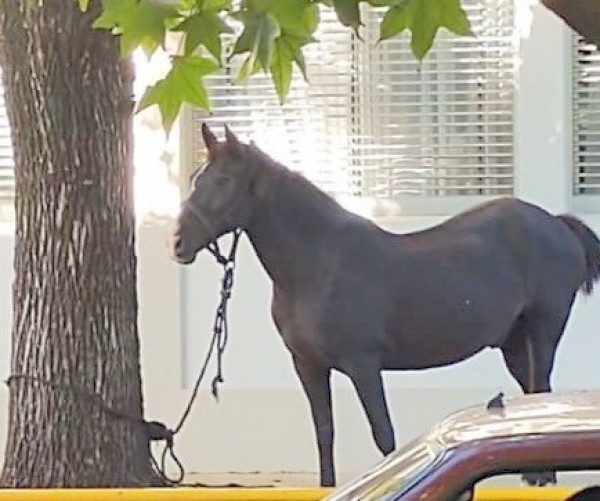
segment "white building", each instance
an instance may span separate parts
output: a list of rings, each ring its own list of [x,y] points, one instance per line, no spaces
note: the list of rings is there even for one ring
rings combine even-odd
[[[486,198],[510,193],[555,212],[572,211],[600,233],[600,56],[576,40],[560,20],[532,1],[514,0],[464,0],[477,38],[440,37],[420,69],[409,53],[405,37],[375,47],[374,14],[369,14],[364,44],[327,24],[309,53],[309,88],[297,76],[287,106],[281,111],[265,77],[256,76],[245,90],[231,91],[225,75],[211,80],[215,116],[210,123],[228,122],[243,138],[252,138],[276,159],[304,173],[351,208],[368,215],[389,230],[407,231],[431,225]],[[188,472],[261,472],[271,479],[283,472],[317,472],[317,451],[308,405],[293,371],[290,357],[270,320],[270,284],[246,239],[241,246],[234,293],[230,309],[230,339],[225,356],[225,380],[218,404],[205,389],[175,445]],[[206,252],[190,267],[180,267],[169,260],[165,243],[178,202],[179,189],[202,158],[199,135],[200,112],[187,111],[167,144],[157,124],[154,110],[137,117],[137,168],[144,178],[138,183],[140,331],[147,418],[173,423],[179,419],[209,341],[218,294],[220,269]],[[518,392],[498,353],[488,350],[470,360],[451,367],[420,372],[388,373],[385,377],[398,443],[404,443],[442,416],[465,405],[486,401],[500,390]],[[590,299],[578,298],[559,351],[553,381],[555,389],[600,387],[599,292]],[[342,480],[380,459],[358,401],[345,376],[335,375],[334,406],[337,468]],[[12,227],[7,219],[0,240],[0,350],[0,378],[9,374],[12,261]],[[0,385],[0,452],[5,448],[7,389]],[[153,77],[157,67],[140,64],[140,82]],[[0,162],[7,158],[6,126],[0,144]],[[180,187],[169,179],[169,172],[179,173]],[[5,194],[10,192],[10,170],[4,163],[7,182]]]

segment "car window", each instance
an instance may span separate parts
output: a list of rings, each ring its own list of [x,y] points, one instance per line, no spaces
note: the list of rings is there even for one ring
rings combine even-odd
[[[595,468],[571,470],[558,468],[553,472],[556,480],[556,484],[552,483],[547,484],[546,487],[556,487],[560,488],[552,498],[567,501],[600,501],[600,470]],[[524,481],[521,473],[501,473],[487,476],[468,486],[463,492],[464,499],[468,499],[468,489],[475,489],[475,500],[477,496],[477,492],[481,493],[488,489],[512,489],[519,488],[522,492],[522,498],[527,499],[535,493]],[[534,478],[540,476],[545,477],[552,472],[527,470],[527,474],[534,474]],[[451,501],[463,500],[462,496]],[[560,491],[563,497],[557,497]]]
[[[558,467],[554,469],[555,484],[548,478],[548,474],[552,477],[552,471],[538,471],[537,467],[526,471],[527,475],[533,475],[534,478],[546,477],[548,487],[556,486],[561,487],[573,487],[600,484],[600,469],[590,467],[586,468],[572,469],[562,467]],[[526,485],[523,478],[522,473],[499,473],[486,476],[475,483],[477,488],[485,488],[504,487],[508,488],[515,487],[522,487]]]
[[[356,480],[327,497],[324,501],[390,501],[394,499],[430,468],[442,454],[443,450],[441,446],[435,442],[424,440],[416,440],[405,447],[390,455],[375,467]]]

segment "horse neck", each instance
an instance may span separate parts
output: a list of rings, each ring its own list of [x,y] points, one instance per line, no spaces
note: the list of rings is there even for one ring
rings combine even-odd
[[[279,179],[272,186],[264,200],[259,204],[252,220],[246,230],[261,262],[269,275],[279,288],[300,287],[304,281],[312,281],[314,275],[319,273],[318,266],[323,260],[317,259],[335,238],[335,233],[346,213],[337,203],[308,182],[297,175],[286,170],[278,173]]]

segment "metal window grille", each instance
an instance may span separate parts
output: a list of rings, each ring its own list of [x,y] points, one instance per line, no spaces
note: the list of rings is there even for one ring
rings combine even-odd
[[[600,54],[593,44],[585,43],[580,37],[574,36],[573,41],[573,86],[573,194],[578,195],[600,195]]]
[[[514,25],[512,0],[464,0],[463,4],[471,21],[475,37],[459,37],[440,30],[430,53],[420,65],[411,54],[408,35],[376,44],[382,11],[371,9],[364,10],[363,42],[338,24],[330,10],[323,10],[316,43],[309,45],[306,55],[310,83],[304,82],[299,72],[295,73],[289,98],[284,106],[280,106],[267,75],[257,74],[241,87],[234,85],[239,61],[231,62],[217,75],[207,80],[214,110],[210,117],[199,110],[192,111],[195,167],[203,161],[204,155],[199,129],[202,120],[217,125],[226,122],[245,140],[251,139],[285,165],[302,173],[330,194],[396,201],[409,198],[472,196],[489,197],[513,193],[513,151]]]

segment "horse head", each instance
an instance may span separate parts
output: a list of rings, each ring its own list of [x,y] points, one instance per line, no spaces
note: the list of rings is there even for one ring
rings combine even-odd
[[[208,154],[207,163],[192,176],[191,190],[187,198],[183,201],[173,238],[173,255],[175,260],[181,264],[189,264],[193,262],[198,252],[220,236],[237,228],[244,229],[252,214],[260,193],[261,173],[258,150],[255,146],[242,143],[226,125],[225,128],[225,141],[220,142],[206,124],[202,124],[202,135]]]

